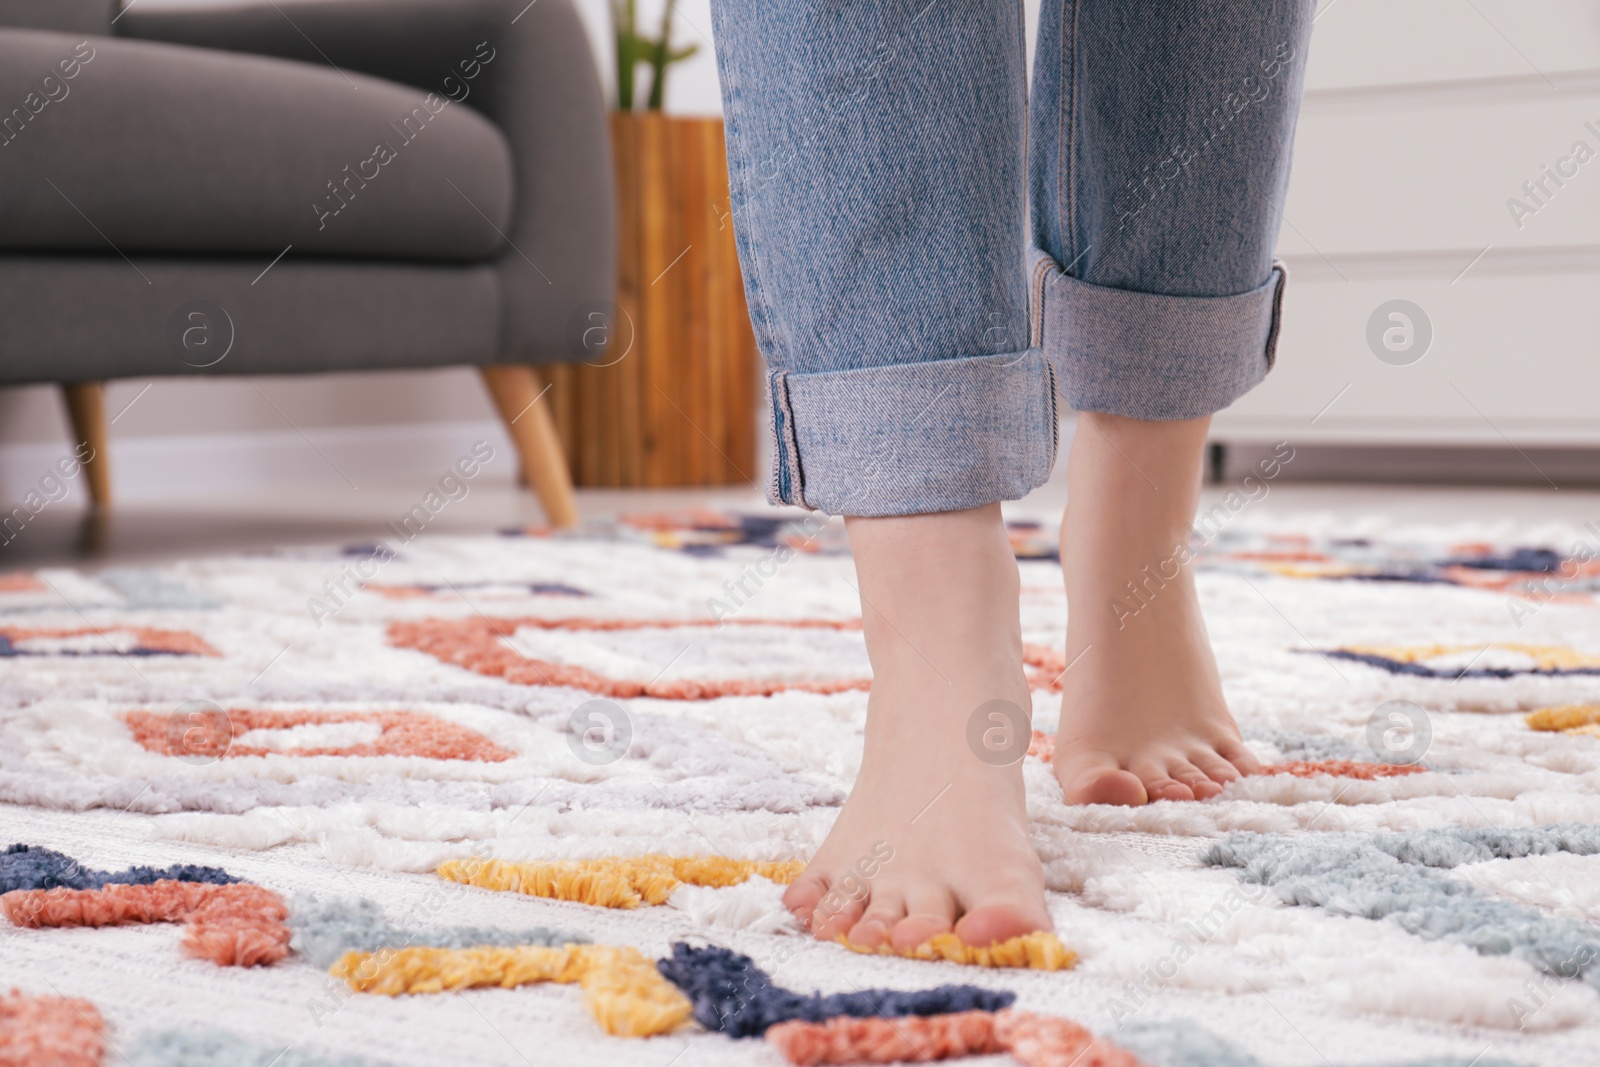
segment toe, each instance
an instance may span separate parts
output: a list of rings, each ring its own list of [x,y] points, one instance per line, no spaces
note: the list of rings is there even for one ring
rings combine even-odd
[[[845,901],[836,906],[821,905],[815,912],[809,925],[814,937],[820,940],[834,940],[842,936],[846,936],[859,920],[865,911],[865,901]]]
[[[892,946],[899,951],[910,951],[933,937],[951,931],[956,917],[957,907],[954,897],[942,888],[930,885],[913,890],[907,897],[907,916],[894,927],[891,937]]]
[[[898,920],[873,912],[868,912],[850,928],[845,937],[853,945],[861,948],[876,949],[889,944],[892,931]]]
[[[1036,914],[1029,909],[1009,904],[996,904],[978,907],[968,912],[955,925],[954,932],[965,944],[984,947],[1050,927],[1048,917],[1042,913]]]
[[[1069,796],[1069,801],[1078,804],[1104,804],[1122,806],[1142,806],[1151,799],[1144,783],[1135,775],[1119,768],[1095,770],[1077,780],[1076,787]]]
[[[1132,769],[1151,800],[1189,801],[1195,799],[1194,791],[1188,786],[1172,778],[1168,773],[1165,764],[1146,763],[1135,765]]]
[[[903,892],[893,887],[875,887],[869,904],[861,917],[850,929],[846,937],[852,944],[866,948],[876,949],[889,943],[892,931],[906,916],[905,898]]]
[[[803,924],[808,924],[815,909],[827,892],[829,884],[828,879],[813,866],[808,868],[788,886],[783,896],[783,904]]]
[[[1187,761],[1175,761],[1168,766],[1168,776],[1188,787],[1194,799],[1203,800],[1218,795],[1222,790],[1221,785],[1214,781],[1195,765]]]
[[[1202,751],[1195,754],[1192,758],[1193,764],[1213,782],[1223,786],[1242,777],[1237,768],[1217,753],[1209,751]]]
[[[1262,768],[1261,763],[1242,741],[1230,741],[1217,747],[1218,754],[1232,765],[1243,776],[1259,774]]]
[[[866,881],[851,877],[834,884],[818,903],[813,910],[808,924],[814,936],[820,940],[832,940],[847,934],[863,916],[870,902],[870,895]]]
[[[1058,774],[1067,804],[1107,804],[1123,806],[1142,806],[1149,798],[1138,777],[1121,768],[1115,758],[1108,753],[1082,753],[1064,761],[1058,748],[1056,760]]]

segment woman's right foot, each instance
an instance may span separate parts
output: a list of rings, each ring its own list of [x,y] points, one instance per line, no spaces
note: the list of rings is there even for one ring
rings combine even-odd
[[[785,894],[785,903],[821,940],[843,936],[863,947],[911,950],[938,934],[953,932],[968,945],[985,946],[1051,926],[1044,904],[1043,873],[1029,836],[1021,762],[1029,738],[1030,692],[1022,671],[1017,569],[997,505],[960,512],[847,522],[860,584],[865,635],[873,672],[862,766],[852,793],[817,855]]]

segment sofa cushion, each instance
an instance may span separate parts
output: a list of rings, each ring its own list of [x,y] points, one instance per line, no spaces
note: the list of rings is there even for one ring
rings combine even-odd
[[[0,27],[9,27],[57,30],[72,33],[106,34],[110,32],[117,0],[0,0]]]
[[[513,207],[511,153],[503,134],[482,115],[439,95],[319,64],[255,57],[160,43],[0,28],[0,250],[86,251],[107,254],[188,253],[348,256],[475,262],[502,251]]]
[[[572,0],[167,0],[137,0],[115,24],[118,35],[337,66],[451,96],[495,122],[512,145],[515,182],[513,223],[505,229],[509,246],[497,260],[506,294],[504,336],[507,354],[528,360],[570,353],[565,329],[575,307],[615,297],[616,199],[611,148],[603,94],[595,69],[590,38]]]
[[[493,264],[382,263],[288,257],[261,276],[262,262],[227,258],[133,257],[137,272],[117,256],[0,255],[0,385],[182,375],[210,376],[367,370],[489,363],[500,361],[501,295],[497,269]]]

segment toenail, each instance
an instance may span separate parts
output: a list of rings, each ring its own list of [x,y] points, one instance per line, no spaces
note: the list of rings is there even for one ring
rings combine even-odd
[[[865,947],[876,947],[872,945],[867,945],[863,939],[857,937],[858,934],[869,934],[876,931],[880,943],[888,939],[889,930],[885,921],[876,919],[863,920],[854,927],[847,936],[847,940],[853,944]]]

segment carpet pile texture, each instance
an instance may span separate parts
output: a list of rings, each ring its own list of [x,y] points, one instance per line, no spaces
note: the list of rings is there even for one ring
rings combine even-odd
[[[96,572],[56,569],[0,574],[0,1067],[398,1067],[402,1065],[1016,1063],[1037,1067],[1241,1067],[1600,1063],[1600,534],[1580,527],[1344,530],[1313,518],[1285,527],[1239,518],[1195,545],[1198,579],[1230,704],[1266,769],[1205,802],[1067,807],[1050,772],[1066,615],[1054,542],[1041,527],[1015,523],[1032,731],[1015,738],[1056,933],[982,948],[938,940],[907,956],[861,953],[804,936],[780,903],[783,890],[824,837],[855,777],[869,680],[851,563],[838,528],[778,513],[638,515],[557,537],[538,530],[292,550]],[[1125,612],[1162,593],[1159,572],[1130,587]]]

